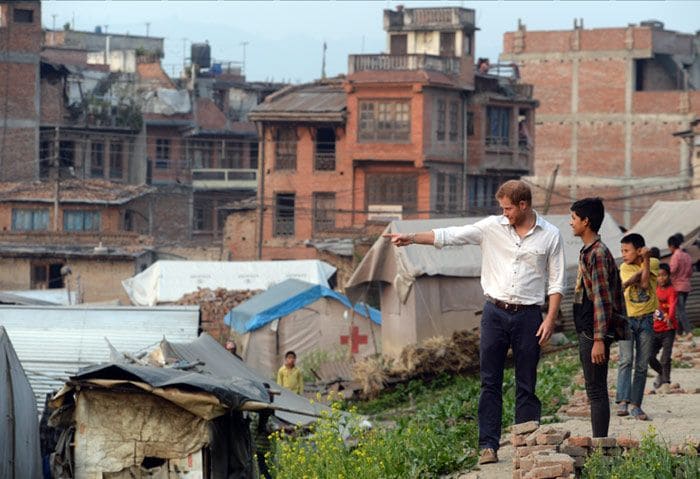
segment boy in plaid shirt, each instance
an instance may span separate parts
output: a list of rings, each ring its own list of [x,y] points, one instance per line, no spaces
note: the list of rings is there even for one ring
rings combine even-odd
[[[580,237],[583,243],[579,258],[574,300],[574,320],[579,342],[579,353],[585,381],[587,395],[591,404],[591,420],[593,437],[607,437],[610,418],[610,408],[607,384],[609,350],[616,329],[625,326],[617,324],[624,311],[624,301],[619,272],[612,254],[599,237],[598,232],[604,218],[604,207],[601,198],[585,198],[574,203],[571,207],[571,216],[570,225],[574,235]]]

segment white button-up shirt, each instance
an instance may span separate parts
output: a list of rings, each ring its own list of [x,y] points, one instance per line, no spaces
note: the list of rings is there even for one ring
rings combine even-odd
[[[535,226],[521,239],[506,217],[498,215],[488,217],[472,225],[468,225],[434,229],[435,240],[433,245],[438,248],[449,245],[477,244],[481,246],[482,254],[481,285],[486,296],[505,302],[526,305],[544,304],[545,296],[559,293],[563,295],[565,286],[565,260],[562,236],[559,229],[537,214]]]

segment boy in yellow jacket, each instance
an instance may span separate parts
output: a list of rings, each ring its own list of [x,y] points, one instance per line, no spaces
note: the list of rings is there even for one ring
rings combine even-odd
[[[298,394],[302,394],[304,385],[301,370],[295,366],[296,359],[296,355],[294,351],[288,351],[285,355],[285,364],[278,370],[277,377],[277,383],[282,386]]]

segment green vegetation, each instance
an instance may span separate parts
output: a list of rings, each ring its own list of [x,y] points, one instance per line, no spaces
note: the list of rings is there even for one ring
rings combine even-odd
[[[629,478],[644,479],[669,479],[680,478],[695,479],[700,478],[700,462],[695,447],[689,445],[687,449],[688,454],[683,456],[675,456],[670,454],[666,444],[660,441],[653,426],[652,425],[644,436],[638,449],[632,449],[623,456],[613,457],[605,457],[600,450],[594,452],[585,463],[582,478],[587,479],[625,479]]]
[[[476,463],[478,446],[476,421],[479,393],[479,379],[475,377],[452,377],[443,375],[428,383],[416,380],[399,386],[374,400],[354,405],[333,403],[333,411],[317,422],[311,434],[306,436],[284,435],[275,437],[276,450],[273,461],[277,478],[345,478],[352,477],[375,478],[400,478],[435,477],[471,467]],[[537,390],[543,406],[542,416],[552,415],[564,403],[574,375],[580,368],[572,350],[545,358],[540,364]],[[504,379],[504,408],[503,425],[506,427],[513,423],[515,383],[513,369],[507,369]],[[374,425],[372,429],[363,428],[361,414],[369,414]],[[349,439],[343,440],[338,431],[345,432]]]

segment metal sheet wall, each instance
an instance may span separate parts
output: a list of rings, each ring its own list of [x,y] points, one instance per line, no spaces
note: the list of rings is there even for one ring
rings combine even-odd
[[[91,364],[109,362],[109,350],[105,337],[119,351],[135,353],[159,343],[164,337],[173,342],[188,342],[197,338],[199,323],[199,307],[191,306],[143,308],[125,307],[70,307],[38,306],[0,306],[0,325],[5,327],[30,382],[37,400],[38,412],[43,411],[45,394],[62,386],[66,379],[80,368]]]

